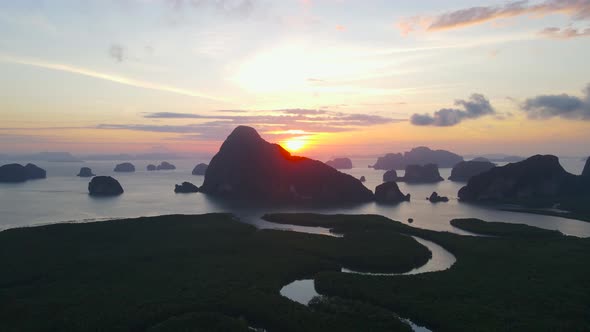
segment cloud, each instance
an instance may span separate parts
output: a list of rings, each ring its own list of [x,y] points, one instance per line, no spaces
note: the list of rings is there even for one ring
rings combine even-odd
[[[590,28],[583,29],[569,28],[565,28],[561,29],[556,27],[548,27],[538,33],[542,36],[555,39],[567,39],[581,37],[590,37]]]
[[[55,63],[37,59],[25,58],[11,56],[0,54],[0,62],[10,63],[30,66],[35,67],[76,74],[114,82],[125,85],[137,87],[146,89],[172,93],[187,96],[195,97],[217,101],[223,101],[222,99],[200,92],[176,87],[148,81],[135,79],[119,75],[101,72],[86,68],[74,66],[69,64]]]
[[[247,16],[251,14],[257,6],[257,2],[254,0],[166,0],[167,3],[173,8],[177,10],[182,10],[189,7],[200,9],[212,9],[220,13],[231,16]]]
[[[238,125],[249,125],[255,127],[264,133],[274,135],[289,135],[293,136],[292,132],[296,131],[306,135],[320,133],[349,131],[376,125],[405,121],[407,119],[397,119],[376,115],[334,112],[324,110],[302,109],[286,109],[282,110],[264,111],[271,114],[258,115],[224,114],[205,115],[189,113],[182,113],[162,112],[145,114],[143,118],[152,119],[186,119],[203,120],[204,122],[179,125],[141,124],[100,124],[95,128],[99,129],[145,131],[150,132],[173,133],[188,135],[197,135],[201,139],[221,140]]]
[[[547,0],[543,2],[535,4],[530,4],[526,1],[514,1],[498,6],[479,6],[466,8],[448,12],[432,17],[416,16],[402,20],[397,25],[403,35],[417,30],[436,31],[462,28],[475,25],[481,24],[495,20],[525,15],[543,16],[553,14],[562,14],[567,16],[573,20],[586,20],[590,19],[590,1],[586,0]]]
[[[460,106],[464,109],[454,108],[444,108],[437,111],[432,115],[426,114],[413,114],[409,121],[414,125],[419,126],[435,126],[444,127],[457,125],[464,120],[471,119],[475,119],[487,115],[496,114],[496,112],[487,98],[481,94],[472,94],[468,100],[455,100],[455,106]]]
[[[124,60],[125,56],[125,50],[123,46],[116,44],[114,44],[110,46],[109,51],[109,56],[116,60],[117,62],[121,62]]]
[[[567,94],[551,95],[542,95],[527,99],[521,105],[521,109],[526,112],[527,116],[532,119],[546,119],[555,117],[559,117],[567,119],[590,120],[590,83],[584,88],[582,97],[571,96]]]

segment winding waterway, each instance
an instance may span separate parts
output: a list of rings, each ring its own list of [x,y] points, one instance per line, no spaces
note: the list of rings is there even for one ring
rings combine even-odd
[[[455,256],[441,246],[431,241],[416,236],[412,236],[417,242],[428,248],[432,255],[430,259],[423,265],[403,273],[382,273],[360,272],[342,267],[341,271],[345,273],[352,273],[370,276],[387,276],[414,275],[423,273],[443,271],[449,269],[456,261]],[[296,280],[282,287],[280,291],[281,295],[291,300],[307,306],[314,297],[321,296],[315,288],[315,279],[303,279],[301,280]],[[332,236],[340,236],[337,234],[331,233],[329,229],[321,227],[303,227],[291,225],[273,224],[278,226],[277,229],[288,230],[303,232],[307,229],[312,231],[312,234],[318,234]],[[401,320],[408,324],[416,332],[431,332],[427,328],[416,324],[407,318],[402,317],[395,315]],[[267,225],[269,229],[271,225]]]

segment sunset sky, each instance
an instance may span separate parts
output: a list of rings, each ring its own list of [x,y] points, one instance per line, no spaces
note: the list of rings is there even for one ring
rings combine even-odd
[[[253,126],[269,141],[284,143],[295,137],[305,142],[300,154],[315,156],[378,154],[403,151],[420,144],[467,154],[482,153],[588,155],[590,143],[590,0],[504,1],[455,1],[261,0],[52,0],[0,0],[0,153],[62,151],[77,153],[101,153],[162,151],[212,153],[235,126],[242,124]]]

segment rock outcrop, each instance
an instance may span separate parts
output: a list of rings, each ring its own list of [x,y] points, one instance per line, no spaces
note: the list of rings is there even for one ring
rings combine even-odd
[[[152,164],[148,164],[150,165],[147,165],[146,169],[148,170],[146,171],[156,171],[157,169],[156,165]]]
[[[208,167],[208,165],[204,163],[201,163],[197,165],[193,168],[192,175],[196,175],[201,176],[205,175]]]
[[[590,156],[586,161],[585,166],[581,175],[586,177],[590,177]]]
[[[115,168],[114,167],[114,172],[135,172],[135,166],[132,164],[128,162],[125,163],[117,164]]]
[[[352,161],[348,158],[335,158],[335,159],[327,161],[326,164],[336,169],[352,169],[353,167]]]
[[[199,192],[199,188],[195,185],[189,182],[184,182],[180,185],[175,185],[174,193],[194,193]]]
[[[375,201],[381,203],[397,203],[405,201],[410,201],[410,194],[404,195],[398,187],[397,183],[393,182],[386,182],[377,186],[375,190]]]
[[[500,167],[496,167],[471,178],[467,184],[458,193],[459,199],[463,201],[480,202],[493,202],[518,203],[540,205],[550,205],[558,203],[567,198],[578,197],[590,195],[590,179],[586,177],[573,175],[564,170],[556,156],[548,155],[537,155],[520,162],[513,163]]]
[[[379,158],[373,167],[376,169],[389,170],[393,169],[396,170],[401,170],[410,165],[418,165],[435,164],[442,168],[450,168],[463,161],[463,157],[451,152],[443,150],[432,150],[426,147],[417,147],[408,152],[402,153],[392,153]]]
[[[25,166],[18,164],[8,164],[0,167],[0,182],[6,182],[13,183],[24,182],[28,180],[39,179],[46,178],[46,171],[40,168],[33,164],[28,164]]]
[[[94,173],[93,175],[91,168],[86,167],[82,167],[77,175],[79,177],[92,177],[96,175]]]
[[[218,153],[212,159],[207,170],[201,192],[222,197],[269,202],[277,201],[282,202],[336,203],[353,202],[365,202],[373,199],[373,193],[368,189],[357,179],[347,174],[342,173],[319,161],[303,157],[293,156],[279,145],[270,143],[261,138],[254,128],[243,126],[239,126],[230,134],[222,145]]]
[[[393,182],[397,181],[398,178],[396,170],[387,170],[383,175],[383,182]]]
[[[450,175],[449,180],[453,181],[462,182],[466,182],[472,177],[487,171],[496,165],[488,161],[463,161],[454,166],[451,172],[451,177]]]
[[[117,180],[112,177],[108,176],[95,176],[90,182],[88,186],[89,194],[92,196],[114,196],[121,195],[124,191],[120,184]]]
[[[175,165],[172,164],[165,161],[164,161],[160,163],[161,164],[157,166],[157,170],[174,170],[176,169]]]
[[[431,203],[447,202],[449,201],[448,197],[444,196],[439,196],[437,192],[433,192],[428,199]]]
[[[365,176],[361,176],[359,180],[362,182],[366,182],[366,180]]]
[[[418,183],[433,183],[445,180],[440,176],[437,164],[428,164],[423,166],[419,165],[410,165],[406,167],[404,176],[398,178],[397,182]]]

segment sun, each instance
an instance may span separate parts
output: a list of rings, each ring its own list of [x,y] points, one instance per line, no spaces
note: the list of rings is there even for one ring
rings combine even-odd
[[[296,152],[300,150],[305,147],[306,143],[305,139],[299,137],[295,137],[284,141],[282,145],[286,149],[290,152]]]

